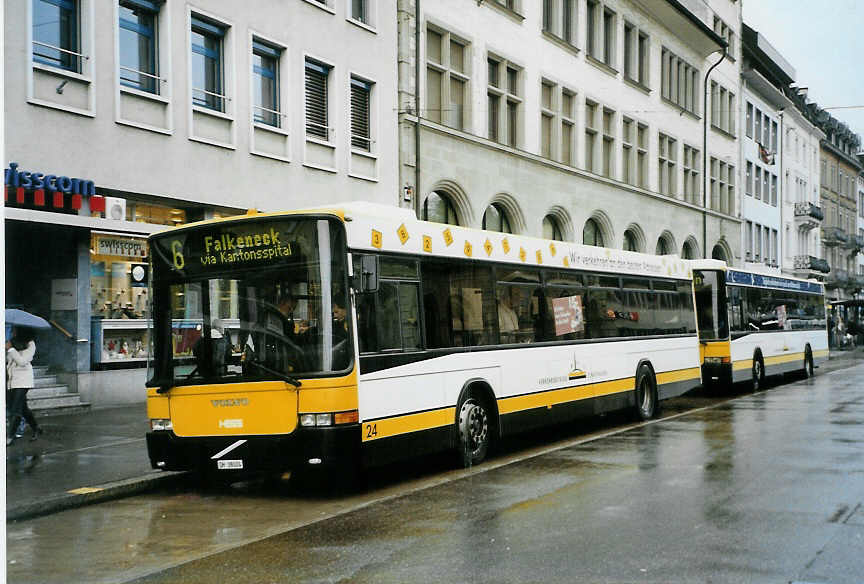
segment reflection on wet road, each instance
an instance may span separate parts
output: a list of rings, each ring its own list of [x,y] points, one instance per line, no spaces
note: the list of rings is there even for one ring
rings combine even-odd
[[[617,418],[581,424],[579,433],[560,429],[508,443],[503,454],[471,471],[453,471],[436,459],[377,471],[367,492],[352,495],[296,493],[291,488],[254,485],[228,491],[164,493],[138,497],[8,525],[9,582],[218,582],[250,583],[312,581],[388,582],[443,581],[502,582],[550,581],[651,582],[860,582],[864,569],[864,365],[727,401],[690,396],[667,405],[676,416],[647,424],[626,426]]]

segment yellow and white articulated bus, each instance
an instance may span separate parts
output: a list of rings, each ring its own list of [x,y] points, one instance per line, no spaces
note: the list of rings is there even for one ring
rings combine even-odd
[[[818,364],[828,359],[828,346],[823,285],[819,282],[727,268],[724,262],[713,260],[694,260],[687,263],[692,267],[698,319],[704,383],[706,387],[726,387],[735,382],[749,381],[755,389],[763,388],[766,376],[796,371],[812,376]]]
[[[453,449],[465,464],[478,463],[501,435],[615,409],[630,408],[643,420],[657,415],[659,400],[679,395],[700,384],[700,360],[691,270],[684,260],[418,221],[411,211],[363,203],[352,203],[328,209],[242,216],[187,225],[151,237],[153,346],[148,387],[148,451],[153,467],[221,472],[302,470],[314,467],[353,468],[356,463],[371,465],[426,452]]]

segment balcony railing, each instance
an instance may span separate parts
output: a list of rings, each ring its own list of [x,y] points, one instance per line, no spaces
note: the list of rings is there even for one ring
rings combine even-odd
[[[801,271],[819,272],[826,274],[830,272],[830,267],[826,260],[807,255],[799,255],[794,257],[794,270]]]
[[[820,207],[810,202],[797,202],[795,204],[794,213],[796,217],[808,217],[821,222],[824,218],[824,213]]]
[[[848,277],[847,286],[849,290],[855,291],[859,291],[864,289],[864,275],[856,275]]]
[[[850,239],[847,233],[839,227],[832,226],[823,228],[822,240],[824,245],[832,247],[844,244]]]

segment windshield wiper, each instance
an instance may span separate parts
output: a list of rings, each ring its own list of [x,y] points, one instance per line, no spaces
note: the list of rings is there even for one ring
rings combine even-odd
[[[296,388],[301,387],[301,382],[297,379],[291,376],[269,368],[257,362],[253,361],[249,361],[248,364],[256,367],[265,372],[275,376],[284,381],[292,385]]]

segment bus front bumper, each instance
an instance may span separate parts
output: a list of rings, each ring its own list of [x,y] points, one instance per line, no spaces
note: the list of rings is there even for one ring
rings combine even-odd
[[[355,464],[360,455],[361,433],[359,423],[341,426],[305,428],[300,426],[290,435],[253,436],[179,437],[171,430],[149,431],[146,436],[149,458],[153,468],[176,471],[187,470],[253,473],[262,472],[266,473],[283,472],[310,465],[331,468],[344,464]]]

